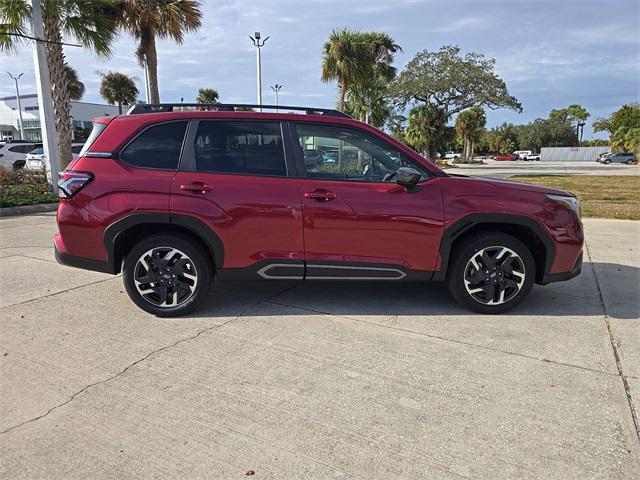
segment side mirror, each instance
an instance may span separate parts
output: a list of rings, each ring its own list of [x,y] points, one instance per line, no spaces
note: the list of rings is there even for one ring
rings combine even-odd
[[[409,191],[414,191],[417,189],[417,185],[421,178],[421,173],[415,169],[410,167],[400,167],[396,173],[396,183],[404,187]]]

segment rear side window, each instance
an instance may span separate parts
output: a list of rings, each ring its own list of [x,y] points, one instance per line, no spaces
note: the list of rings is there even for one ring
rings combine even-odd
[[[229,121],[200,121],[194,142],[194,151],[197,170],[205,172],[228,173],[253,175],[286,176],[285,158],[280,123]]]
[[[86,152],[89,148],[96,140],[102,132],[103,132],[107,125],[102,123],[94,122],[93,125],[92,130],[90,134],[79,153],[79,156],[84,156]]]
[[[128,144],[120,154],[121,160],[133,166],[144,168],[163,169],[173,170],[177,169],[178,164],[187,124],[187,122],[173,122],[158,125],[148,128],[141,133],[132,141]]]

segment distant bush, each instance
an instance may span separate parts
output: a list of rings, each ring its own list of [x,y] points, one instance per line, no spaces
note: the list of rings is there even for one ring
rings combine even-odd
[[[457,164],[455,165],[462,164],[485,164],[482,160],[468,159],[462,158],[464,157],[458,157],[460,158],[455,158],[452,163]]]
[[[0,207],[10,207],[39,204],[48,203],[54,203],[58,201],[58,197],[50,192],[50,186],[47,181],[45,171],[31,171],[22,169],[16,170],[9,170],[0,167]]]

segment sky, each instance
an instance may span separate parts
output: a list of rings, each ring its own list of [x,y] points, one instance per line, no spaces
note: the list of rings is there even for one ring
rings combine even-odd
[[[256,31],[270,37],[263,49],[263,103],[275,103],[270,84],[284,84],[280,93],[280,104],[333,108],[338,100],[336,83],[325,84],[320,81],[321,48],[332,30],[344,27],[364,31],[382,31],[390,34],[403,49],[394,62],[399,71],[420,50],[434,51],[445,45],[459,45],[464,53],[472,51],[496,59],[495,71],[506,83],[509,90],[523,105],[523,113],[503,109],[487,113],[489,127],[505,122],[524,123],[548,115],[550,110],[577,103],[587,107],[592,120],[609,115],[623,104],[640,101],[640,2],[636,0],[343,0],[202,0],[203,24],[197,33],[189,34],[181,46],[167,40],[158,42],[159,80],[161,102],[193,102],[199,87],[216,88],[223,102],[256,103],[255,48],[248,37]],[[136,76],[141,98],[144,98],[144,73],[134,56],[135,40],[120,33],[110,58],[100,58],[81,48],[65,47],[66,58],[77,70],[87,89],[83,101],[104,103],[99,94],[99,72],[118,71]],[[0,54],[0,96],[15,95],[13,81],[3,72],[24,73],[20,85],[23,94],[36,92],[31,45],[25,45],[14,55]],[[603,134],[593,135],[589,121],[584,138],[603,137]]]

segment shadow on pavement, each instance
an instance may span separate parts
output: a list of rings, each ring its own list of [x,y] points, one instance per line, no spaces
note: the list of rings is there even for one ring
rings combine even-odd
[[[469,311],[459,306],[451,296],[443,283],[383,282],[333,282],[310,281],[306,282],[238,282],[216,283],[214,290],[218,294],[190,317],[216,316],[217,311],[225,310],[225,303],[237,302],[239,297],[246,299],[248,308],[253,303],[267,300],[271,306],[268,310],[268,315],[280,315],[295,314],[295,308],[306,310],[306,314],[408,316],[468,315]],[[529,316],[601,316],[604,312],[594,275],[594,267],[597,272],[608,313],[612,317],[624,319],[638,319],[640,312],[640,268],[625,265],[597,262],[592,264],[585,263],[581,275],[569,281],[550,284],[545,286],[535,285],[528,299],[506,315]],[[247,314],[260,315],[259,309],[253,309]]]

